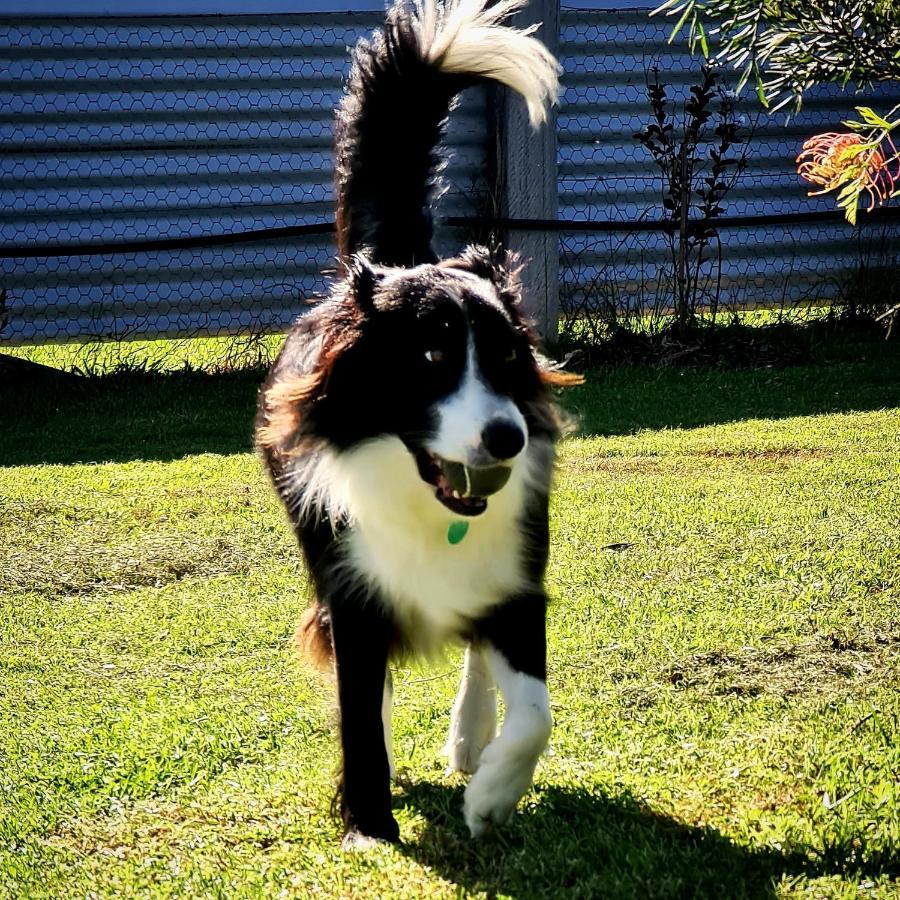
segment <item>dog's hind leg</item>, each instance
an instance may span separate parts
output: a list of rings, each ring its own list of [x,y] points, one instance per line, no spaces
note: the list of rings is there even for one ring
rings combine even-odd
[[[461,684],[452,708],[450,728],[444,752],[448,759],[448,769],[468,773],[476,771],[483,750],[496,735],[497,712],[496,688],[483,647],[471,643],[466,649]]]
[[[466,822],[473,837],[479,836],[490,823],[504,824],[531,784],[536,765],[549,740],[552,723],[546,680],[546,650],[544,623],[546,599],[542,594],[530,594],[511,600],[480,625],[480,631],[488,639],[486,654],[491,672],[501,691],[505,706],[505,715],[501,732],[482,752],[478,767],[465,792],[464,810]]]

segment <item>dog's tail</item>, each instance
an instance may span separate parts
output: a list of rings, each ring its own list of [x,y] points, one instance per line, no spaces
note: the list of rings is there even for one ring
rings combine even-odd
[[[402,267],[435,260],[429,209],[442,160],[437,149],[454,97],[465,88],[483,81],[501,82],[524,96],[533,128],[545,122],[547,105],[558,98],[558,64],[550,52],[530,34],[535,28],[516,29],[500,24],[528,0],[417,0],[412,8],[399,0],[388,10],[385,27],[356,46],[345,96],[338,112],[336,133],[337,225],[340,263],[345,264],[352,254],[365,250],[375,262]]]

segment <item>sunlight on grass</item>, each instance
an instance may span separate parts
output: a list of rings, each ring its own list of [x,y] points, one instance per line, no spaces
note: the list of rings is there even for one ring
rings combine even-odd
[[[898,890],[900,831],[900,564],[900,387],[896,355],[882,351],[858,362],[743,372],[625,369],[596,372],[567,398],[581,431],[563,445],[553,506],[549,679],[556,723],[549,752],[513,823],[479,844],[470,841],[461,822],[462,778],[444,776],[440,751],[458,678],[456,651],[434,670],[400,670],[396,676],[395,745],[402,780],[393,790],[403,846],[342,856],[329,807],[337,758],[331,685],[295,662],[288,641],[309,594],[298,550],[249,444],[258,375],[124,374],[48,398],[15,391],[3,396],[0,436],[0,896],[455,897],[892,897]],[[208,352],[202,345],[187,354],[194,364]]]
[[[89,341],[3,348],[1,352],[23,359],[62,370],[94,375],[100,375],[120,370],[177,371],[186,368],[204,371],[229,371],[240,368],[256,367],[270,364],[284,339],[283,333],[247,336],[196,337],[175,340]]]
[[[74,371],[92,375],[101,375],[121,370],[176,371],[186,368],[203,371],[229,371],[266,366],[272,362],[284,339],[283,333],[172,339],[112,341],[77,341],[64,343],[0,348],[0,352],[65,371]],[[761,308],[735,310],[721,315],[722,322],[737,322],[749,328],[760,328],[793,318],[781,311]],[[826,316],[830,308],[807,308],[793,317],[808,321]],[[654,330],[663,323],[655,323],[646,317],[633,323],[638,330]],[[580,333],[576,322],[569,337],[577,338]]]

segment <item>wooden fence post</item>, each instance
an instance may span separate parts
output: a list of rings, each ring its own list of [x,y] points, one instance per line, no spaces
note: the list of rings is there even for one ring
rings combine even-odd
[[[512,91],[503,88],[498,99],[497,130],[499,214],[504,218],[557,220],[558,209],[556,109],[550,109],[547,122],[536,132],[530,126],[524,101]],[[557,336],[558,322],[559,232],[509,228],[503,236],[504,246],[518,253],[525,266],[522,275],[527,309],[545,342],[554,342]],[[530,0],[529,5],[513,18],[512,24],[522,27],[542,22],[536,35],[555,56],[559,51],[559,0]]]

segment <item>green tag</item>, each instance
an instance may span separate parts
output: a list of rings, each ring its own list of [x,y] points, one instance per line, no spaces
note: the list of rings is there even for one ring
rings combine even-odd
[[[456,521],[451,523],[448,529],[447,536],[448,541],[451,545],[455,545],[461,542],[468,532],[469,524],[467,521]]]

